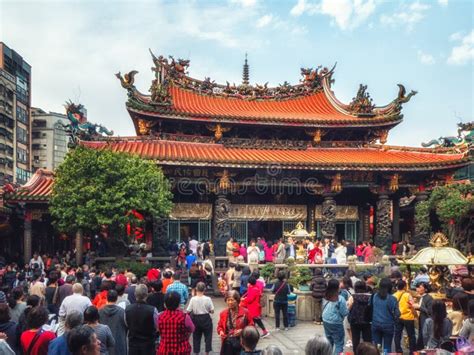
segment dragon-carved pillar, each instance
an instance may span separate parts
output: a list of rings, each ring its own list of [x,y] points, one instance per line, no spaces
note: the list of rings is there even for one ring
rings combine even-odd
[[[322,204],[322,218],[321,229],[322,237],[331,239],[335,237],[336,233],[336,223],[335,225],[336,217],[336,208],[337,210],[336,202],[334,198],[334,194],[329,193],[324,195],[324,200]]]
[[[392,231],[391,214],[391,202],[388,195],[384,193],[380,193],[379,198],[376,205],[376,234],[374,240],[375,245],[388,253],[391,248]]]
[[[215,255],[218,256],[225,256],[226,247],[226,243],[230,237],[230,225],[229,221],[230,203],[227,194],[218,191],[214,205],[213,216],[213,235]]]
[[[429,220],[429,211],[427,211],[427,215],[420,216],[415,213],[415,228],[414,235],[411,241],[411,243],[415,245],[416,250],[419,250],[423,248],[428,246],[430,233],[429,226],[423,221]],[[422,202],[428,200],[428,193],[424,191],[416,193],[415,206],[415,212],[418,205]]]
[[[169,256],[169,253],[167,249],[168,239],[168,220],[164,218],[153,217],[153,241],[152,248],[154,256]]]

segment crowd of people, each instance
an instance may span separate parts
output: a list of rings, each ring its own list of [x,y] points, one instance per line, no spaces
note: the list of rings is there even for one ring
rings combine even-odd
[[[375,247],[373,243],[369,241],[364,241],[357,244],[351,241],[339,240],[325,238],[321,240],[314,240],[308,237],[303,240],[297,241],[291,237],[286,240],[282,238],[273,241],[261,237],[251,240],[248,246],[244,243],[240,243],[231,237],[226,244],[226,255],[232,260],[240,260],[249,264],[270,263],[282,263],[289,258],[296,260],[301,263],[314,264],[346,264],[348,256],[356,255],[358,262],[369,264],[377,261],[377,254],[383,255],[383,251]],[[415,250],[414,246],[404,241],[392,244],[392,254],[403,256],[413,254]]]
[[[421,268],[420,274],[414,280],[413,290],[399,271],[393,271],[390,278],[382,278],[377,284],[370,273],[364,275],[361,279],[357,278],[355,272],[348,271],[342,280],[333,279],[327,280],[318,272],[312,284],[312,294],[315,301],[315,322],[323,325],[326,337],[335,348],[337,354],[342,352],[345,347],[352,347],[355,352],[361,344],[361,340],[374,343],[386,353],[403,353],[403,349],[411,354],[418,350],[441,348],[454,353],[456,338],[464,339],[474,345],[474,279],[468,274],[457,283],[453,283],[449,291],[452,298],[449,302],[433,298],[429,293],[431,287],[426,278],[426,269]],[[402,347],[403,330],[407,332],[408,344],[406,348]]]
[[[275,247],[261,239],[251,242],[247,249],[239,245],[238,255],[235,240],[227,242],[227,253],[233,252],[228,270],[219,277],[217,285],[224,298],[226,307],[219,314],[217,324],[213,324],[214,302],[205,292],[213,285],[214,266],[209,257],[212,253],[213,244],[187,242],[178,245],[175,252],[176,266],[168,264],[159,269],[150,264],[146,275],[139,278],[128,270],[111,267],[101,271],[88,265],[73,266],[73,259],[64,254],[53,257],[42,257],[36,252],[28,265],[12,263],[0,266],[0,354],[56,355],[79,354],[165,354],[174,355],[199,354],[203,344],[204,354],[210,354],[213,350],[225,354],[283,354],[275,344],[259,350],[259,339],[272,336],[263,317],[265,280],[261,277],[258,266],[263,248],[266,262],[284,255],[284,259],[292,256],[292,243],[277,242]],[[399,270],[394,270],[390,278],[382,278],[378,283],[373,274],[358,275],[349,269],[341,279],[325,277],[320,268],[316,268],[311,287],[314,304],[314,322],[323,325],[324,336],[315,336],[308,340],[305,351],[308,355],[340,353],[350,347],[355,354],[369,355],[395,351],[400,353],[405,350],[411,353],[424,348],[453,348],[453,336],[474,343],[474,280],[469,274],[454,281],[449,290],[450,303],[431,298],[428,272],[423,267],[410,285]],[[274,294],[273,307],[275,316],[272,334],[289,330],[289,301],[294,289],[288,282],[289,270],[280,270],[269,291]],[[331,256],[331,241],[313,242],[304,244],[309,255],[316,248],[323,249],[322,258],[339,255],[336,248]],[[213,337],[216,333],[220,340],[220,349],[213,349]],[[368,243],[360,248],[362,253],[372,246]],[[403,345],[403,331],[408,337],[407,346]],[[352,253],[350,245],[344,245],[345,253]]]

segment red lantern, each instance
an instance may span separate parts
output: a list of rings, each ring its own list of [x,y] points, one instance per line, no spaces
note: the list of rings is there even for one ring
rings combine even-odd
[[[144,230],[142,227],[138,227],[132,226],[130,222],[126,224],[126,232],[129,237],[133,235],[133,236],[136,240],[141,239],[144,237]],[[128,217],[131,213],[137,220],[141,221],[144,221],[144,216],[136,210],[133,210],[127,213]]]

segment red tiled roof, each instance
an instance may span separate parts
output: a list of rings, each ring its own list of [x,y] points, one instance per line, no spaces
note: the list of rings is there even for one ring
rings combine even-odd
[[[364,125],[380,123],[394,123],[402,118],[398,116],[385,116],[359,117],[337,109],[331,102],[324,91],[320,91],[303,96],[282,100],[252,100],[208,95],[174,86],[170,86],[170,92],[172,99],[172,105],[168,107],[150,107],[151,112],[144,108],[136,108],[129,104],[129,110],[150,114],[155,109],[161,115],[187,118],[197,120],[211,120],[217,118],[222,122],[228,121],[254,123],[273,123],[278,122],[307,125],[315,124],[326,125]]]
[[[48,201],[51,193],[54,180],[53,172],[45,169],[38,169],[35,173],[26,184],[18,188],[11,192],[5,192],[4,199],[9,202],[24,202],[22,201],[46,202]]]
[[[309,148],[305,150],[284,150],[229,148],[220,144],[157,140],[129,140],[125,139],[95,142],[81,142],[85,146],[96,149],[110,149],[116,152],[124,152],[138,155],[143,158],[154,159],[160,164],[171,165],[199,165],[233,167],[260,167],[279,163],[283,168],[296,169],[325,170],[329,169],[340,170],[346,169],[361,170],[383,170],[394,169],[403,171],[418,170],[436,170],[465,164],[467,159],[463,153],[453,154],[435,153],[429,150],[388,147],[375,146],[363,148]]]

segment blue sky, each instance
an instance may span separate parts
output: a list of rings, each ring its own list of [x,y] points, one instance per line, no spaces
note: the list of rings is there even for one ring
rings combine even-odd
[[[133,125],[125,109],[126,94],[113,74],[137,69],[136,85],[143,92],[147,92],[152,79],[149,47],[156,53],[191,59],[190,75],[200,79],[209,76],[217,82],[240,82],[244,55],[248,51],[252,83],[266,83],[277,85],[286,80],[292,83],[298,83],[300,67],[332,66],[337,61],[333,91],[342,102],[349,102],[356,92],[360,82],[366,84],[375,104],[384,105],[397,96],[397,82],[419,92],[404,108],[404,122],[390,132],[389,144],[419,146],[421,142],[444,135],[455,135],[457,121],[474,121],[474,29],[474,1],[462,0],[402,1],[350,0],[305,0],[139,1],[12,1],[0,0],[0,39],[23,56],[33,67],[33,105],[49,111],[64,112],[63,105],[68,98],[82,103],[87,107],[89,120],[106,125],[120,135],[134,135]]]

